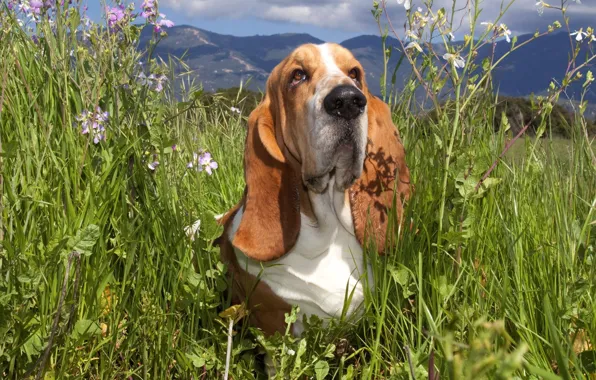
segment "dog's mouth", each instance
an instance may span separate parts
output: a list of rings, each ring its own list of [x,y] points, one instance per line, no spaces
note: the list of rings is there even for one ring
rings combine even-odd
[[[302,176],[304,185],[311,191],[315,193],[322,193],[328,191],[332,179],[335,191],[343,192],[351,186],[362,174],[366,146],[367,126],[367,116],[365,114],[352,120],[344,120],[330,117],[326,115],[319,117],[310,128],[309,136],[310,154],[306,156],[306,162],[303,166]]]
[[[323,170],[318,173],[309,175],[306,172],[303,176],[303,180],[306,187],[314,193],[323,193],[327,191],[331,181],[333,180],[335,190],[343,192],[348,188],[360,177],[362,170],[362,160],[358,158],[361,156],[357,151],[358,149],[354,143],[341,143],[335,150],[333,158],[328,166]]]

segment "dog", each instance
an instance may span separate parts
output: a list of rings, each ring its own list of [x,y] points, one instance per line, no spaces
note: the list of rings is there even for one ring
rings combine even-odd
[[[249,117],[244,156],[245,189],[241,200],[218,220],[224,228],[218,242],[222,261],[227,264],[233,303],[244,303],[249,310],[249,323],[268,336],[286,331],[285,315],[295,305],[299,307],[298,321],[292,325],[291,331],[296,337],[303,333],[302,316],[316,315],[323,319],[356,316],[365,294],[364,275],[369,285],[373,283],[370,267],[365,264],[363,248],[367,241],[382,255],[395,241],[402,223],[404,203],[410,198],[410,175],[405,156],[405,151],[387,105],[368,91],[363,68],[350,51],[336,44],[326,43],[321,45],[307,44],[298,47],[274,68],[267,82],[265,97]],[[346,293],[352,295],[349,304],[345,304]]]

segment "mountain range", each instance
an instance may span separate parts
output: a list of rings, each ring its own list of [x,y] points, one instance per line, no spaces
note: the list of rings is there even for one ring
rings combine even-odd
[[[167,61],[169,55],[181,58],[192,72],[192,76],[208,91],[235,87],[248,82],[248,88],[254,90],[263,90],[269,74],[274,67],[297,46],[306,43],[322,43],[325,42],[308,34],[298,34],[294,33],[240,37],[215,33],[188,25],[182,25],[167,29],[168,36],[157,45],[154,54]],[[494,72],[493,79],[495,86],[502,95],[523,97],[532,94],[543,94],[552,81],[560,82],[568,65],[568,61],[571,51],[569,34],[560,32],[540,37],[515,51],[505,58]],[[341,45],[351,50],[364,67],[371,92],[380,94],[380,80],[383,70],[382,45],[381,37],[373,35],[363,35],[340,42]],[[405,59],[397,72],[397,86],[401,86],[412,70]],[[503,40],[496,43],[493,57],[497,60],[511,49],[511,44]],[[577,100],[581,94],[583,79],[570,86],[566,95]],[[493,54],[493,48],[490,43],[478,50],[477,63]],[[145,29],[141,34],[139,49],[146,48],[151,37],[151,30]],[[400,51],[395,50],[388,65],[388,73],[391,74],[401,55]],[[592,102],[596,102],[596,92],[592,88],[585,97]],[[396,39],[388,38],[387,45],[397,49],[400,45]],[[517,40],[518,45],[530,39],[533,35],[520,35]],[[445,50],[444,45],[435,45],[434,48],[441,56]],[[579,56],[585,58],[585,50]]]

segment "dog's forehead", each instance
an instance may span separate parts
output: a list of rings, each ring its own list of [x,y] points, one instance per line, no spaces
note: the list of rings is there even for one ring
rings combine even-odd
[[[338,67],[342,67],[356,60],[350,51],[340,45],[333,43],[326,43],[317,46],[320,53],[323,61],[328,65],[334,65]]]
[[[324,43],[319,45],[309,44],[303,45],[295,49],[290,56],[290,60],[299,65],[307,67],[325,67],[329,70],[336,70],[347,63],[355,60],[354,56],[346,49],[340,45],[333,43]]]

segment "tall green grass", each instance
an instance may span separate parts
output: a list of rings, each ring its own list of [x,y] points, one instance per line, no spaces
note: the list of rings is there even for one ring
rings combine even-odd
[[[248,107],[239,115],[216,97],[204,102],[202,91],[175,64],[162,62],[134,49],[140,28],[126,24],[119,32],[93,27],[86,43],[69,33],[80,27],[80,15],[75,6],[68,16],[58,12],[55,31],[46,21],[37,25],[37,44],[18,24],[4,3],[1,8],[0,41],[0,201],[0,372],[3,378],[91,378],[114,379],[183,378],[206,379],[223,377],[228,345],[228,319],[218,314],[229,307],[225,270],[210,242],[222,232],[213,217],[235,205],[244,190],[242,156]],[[596,303],[596,165],[593,148],[578,116],[569,140],[521,138],[509,154],[501,155],[510,138],[505,128],[493,133],[494,102],[490,90],[472,98],[462,93],[463,112],[440,112],[435,121],[418,118],[412,110],[414,89],[394,101],[394,118],[406,147],[415,191],[406,211],[407,228],[394,251],[383,257],[367,251],[375,276],[375,289],[367,295],[363,319],[324,326],[313,317],[303,338],[284,336],[268,338],[240,323],[235,324],[229,377],[236,379],[263,378],[262,351],[269,352],[284,378],[391,379],[481,378],[568,379],[595,377]],[[99,107],[109,113],[105,140],[95,144],[90,136],[82,134],[76,116]],[[220,166],[210,175],[186,167],[200,149],[207,149]],[[171,79],[161,93],[137,81],[140,60],[146,73],[167,73]],[[477,191],[476,186],[495,160],[499,163]],[[201,220],[200,232],[189,236],[184,230]],[[174,90],[174,76],[182,85]],[[147,165],[159,161],[154,171]]]

